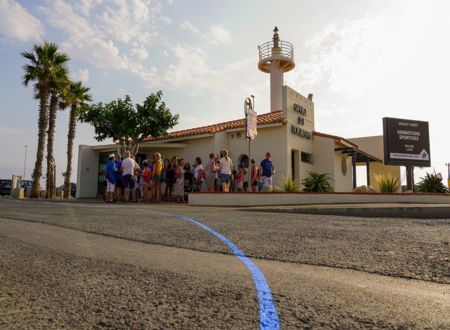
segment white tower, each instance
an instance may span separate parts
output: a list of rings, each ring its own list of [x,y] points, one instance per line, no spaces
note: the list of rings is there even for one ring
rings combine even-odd
[[[259,58],[258,69],[266,73],[270,73],[271,103],[271,112],[282,110],[282,96],[283,76],[284,72],[287,72],[291,70],[295,67],[294,58],[294,52],[293,45],[289,42],[280,40],[277,26],[274,30],[273,40],[258,46],[259,52]]]

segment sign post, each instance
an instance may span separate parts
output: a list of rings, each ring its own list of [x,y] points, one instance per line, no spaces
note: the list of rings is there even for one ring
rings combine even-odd
[[[414,191],[414,167],[427,167],[431,166],[431,162],[429,136],[429,127],[428,122],[406,119],[390,118],[384,117],[383,122],[384,154],[384,165],[395,165],[406,166],[407,188],[409,190]]]

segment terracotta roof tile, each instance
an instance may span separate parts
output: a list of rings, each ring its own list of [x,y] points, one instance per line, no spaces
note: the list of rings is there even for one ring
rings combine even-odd
[[[313,135],[328,138],[333,139],[337,141],[343,141],[357,148],[358,148],[358,145],[344,138],[337,136],[328,134],[315,131],[314,130]]]
[[[227,130],[231,129],[240,128],[246,128],[246,118],[241,119],[235,120],[211,125],[189,129],[178,131],[168,133],[167,135],[156,138],[150,137],[145,138],[144,142],[158,141],[172,139],[201,135],[213,134]],[[259,115],[257,117],[257,125],[260,126],[273,124],[278,123],[286,123],[287,121],[283,115],[282,111],[277,111]]]

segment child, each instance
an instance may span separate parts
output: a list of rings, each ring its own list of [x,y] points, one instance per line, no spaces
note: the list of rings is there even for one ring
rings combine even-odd
[[[143,197],[143,201],[145,202],[149,201],[149,196],[148,192],[149,186],[151,179],[151,171],[147,160],[144,160],[142,164],[143,164],[143,168],[142,179],[143,177],[142,183]]]
[[[184,160],[180,158],[177,162],[177,166],[175,172],[175,177],[176,181],[175,186],[175,191],[177,198],[177,202],[182,203],[184,202]]]
[[[154,189],[155,195],[155,202],[159,204],[161,196],[161,178],[162,170],[163,166],[161,160],[161,154],[159,153],[155,153],[154,156],[154,162],[152,174],[152,181]]]
[[[243,184],[245,175],[245,171],[243,167],[240,164],[238,167],[238,171],[235,177],[235,185],[237,192],[242,192],[243,190]]]

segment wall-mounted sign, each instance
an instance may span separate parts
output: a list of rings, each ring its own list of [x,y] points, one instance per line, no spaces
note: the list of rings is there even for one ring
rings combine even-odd
[[[311,132],[308,131],[302,128],[298,127],[292,125],[291,128],[291,133],[298,136],[308,139],[311,139]]]
[[[403,165],[425,167],[429,167],[431,164],[429,134],[429,127],[428,122],[407,119],[387,118],[383,118],[384,152],[384,163],[387,165]]]

